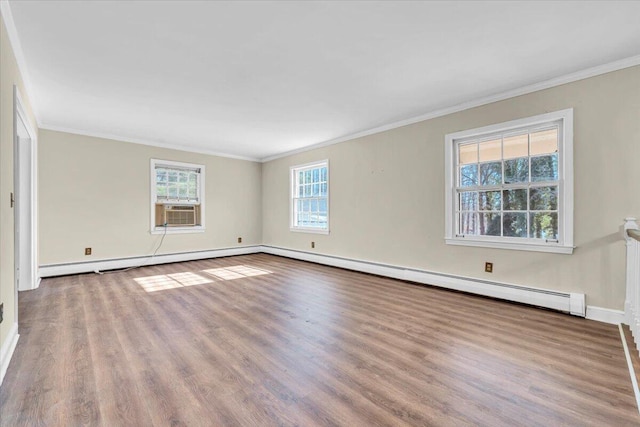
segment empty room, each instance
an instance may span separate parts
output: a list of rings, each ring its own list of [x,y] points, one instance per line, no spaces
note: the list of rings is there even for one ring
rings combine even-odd
[[[638,1],[342,1],[0,1],[0,426],[640,426],[640,33]]]

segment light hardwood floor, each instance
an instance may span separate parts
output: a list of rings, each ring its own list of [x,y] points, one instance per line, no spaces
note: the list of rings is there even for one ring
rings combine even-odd
[[[45,279],[38,290],[20,293],[20,339],[0,392],[0,425],[5,426],[226,426],[315,425],[368,426],[384,425],[585,426],[611,426],[640,425],[639,417],[617,327],[554,312],[263,254],[146,267],[116,274],[89,274]]]

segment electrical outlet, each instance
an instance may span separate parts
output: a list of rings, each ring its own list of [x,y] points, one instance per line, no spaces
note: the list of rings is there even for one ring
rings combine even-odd
[[[91,255],[92,253],[92,248],[88,247],[89,248],[85,248],[85,255]]]
[[[237,241],[239,242],[237,243],[242,243],[242,237],[238,237]]]
[[[490,273],[494,272],[493,271],[493,263],[491,262],[485,262],[485,272]]]
[[[311,248],[315,248],[315,242],[312,241],[311,244]]]
[[[4,303],[0,303],[0,322],[1,324],[3,320],[4,310]]]

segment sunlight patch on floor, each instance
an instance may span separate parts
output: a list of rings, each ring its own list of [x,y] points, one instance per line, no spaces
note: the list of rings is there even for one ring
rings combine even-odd
[[[165,275],[161,275],[135,278],[134,280],[147,292],[152,292],[189,286],[205,284],[214,282],[212,280],[191,272],[184,272],[182,273],[176,273]]]
[[[237,265],[228,267],[204,270],[202,271],[222,280],[231,280],[245,277],[249,277],[269,274],[273,273],[271,271],[248,266],[244,265]]]
[[[212,283],[214,280],[192,272],[182,272],[169,274],[135,278],[133,279],[147,292],[154,292],[164,290]],[[243,265],[239,265],[229,267],[203,270],[203,272],[220,280],[229,280],[262,275],[273,273],[271,271]]]

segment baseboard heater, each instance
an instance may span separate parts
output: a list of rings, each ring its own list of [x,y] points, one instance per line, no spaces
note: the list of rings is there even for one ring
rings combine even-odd
[[[586,317],[585,293],[571,293],[465,277],[404,267],[327,255],[263,245],[250,246],[158,255],[152,259],[148,257],[140,257],[40,266],[39,277],[48,277],[130,267],[140,265],[149,265],[257,253],[265,253],[372,274],[465,292],[567,312],[573,315]]]
[[[269,246],[262,246],[262,252],[302,260],[388,277],[470,293],[567,312],[575,316],[586,317],[585,293],[571,293],[478,279],[402,267],[372,262],[318,254]]]
[[[147,266],[170,263],[181,262],[205,259],[250,254],[261,252],[259,245],[244,246],[237,247],[185,252],[166,254],[159,254],[155,256],[140,256],[124,258],[95,260],[91,261],[57,264],[41,265],[39,268],[39,277],[43,278],[75,274],[89,273],[97,270],[102,271],[120,269],[141,266]]]

